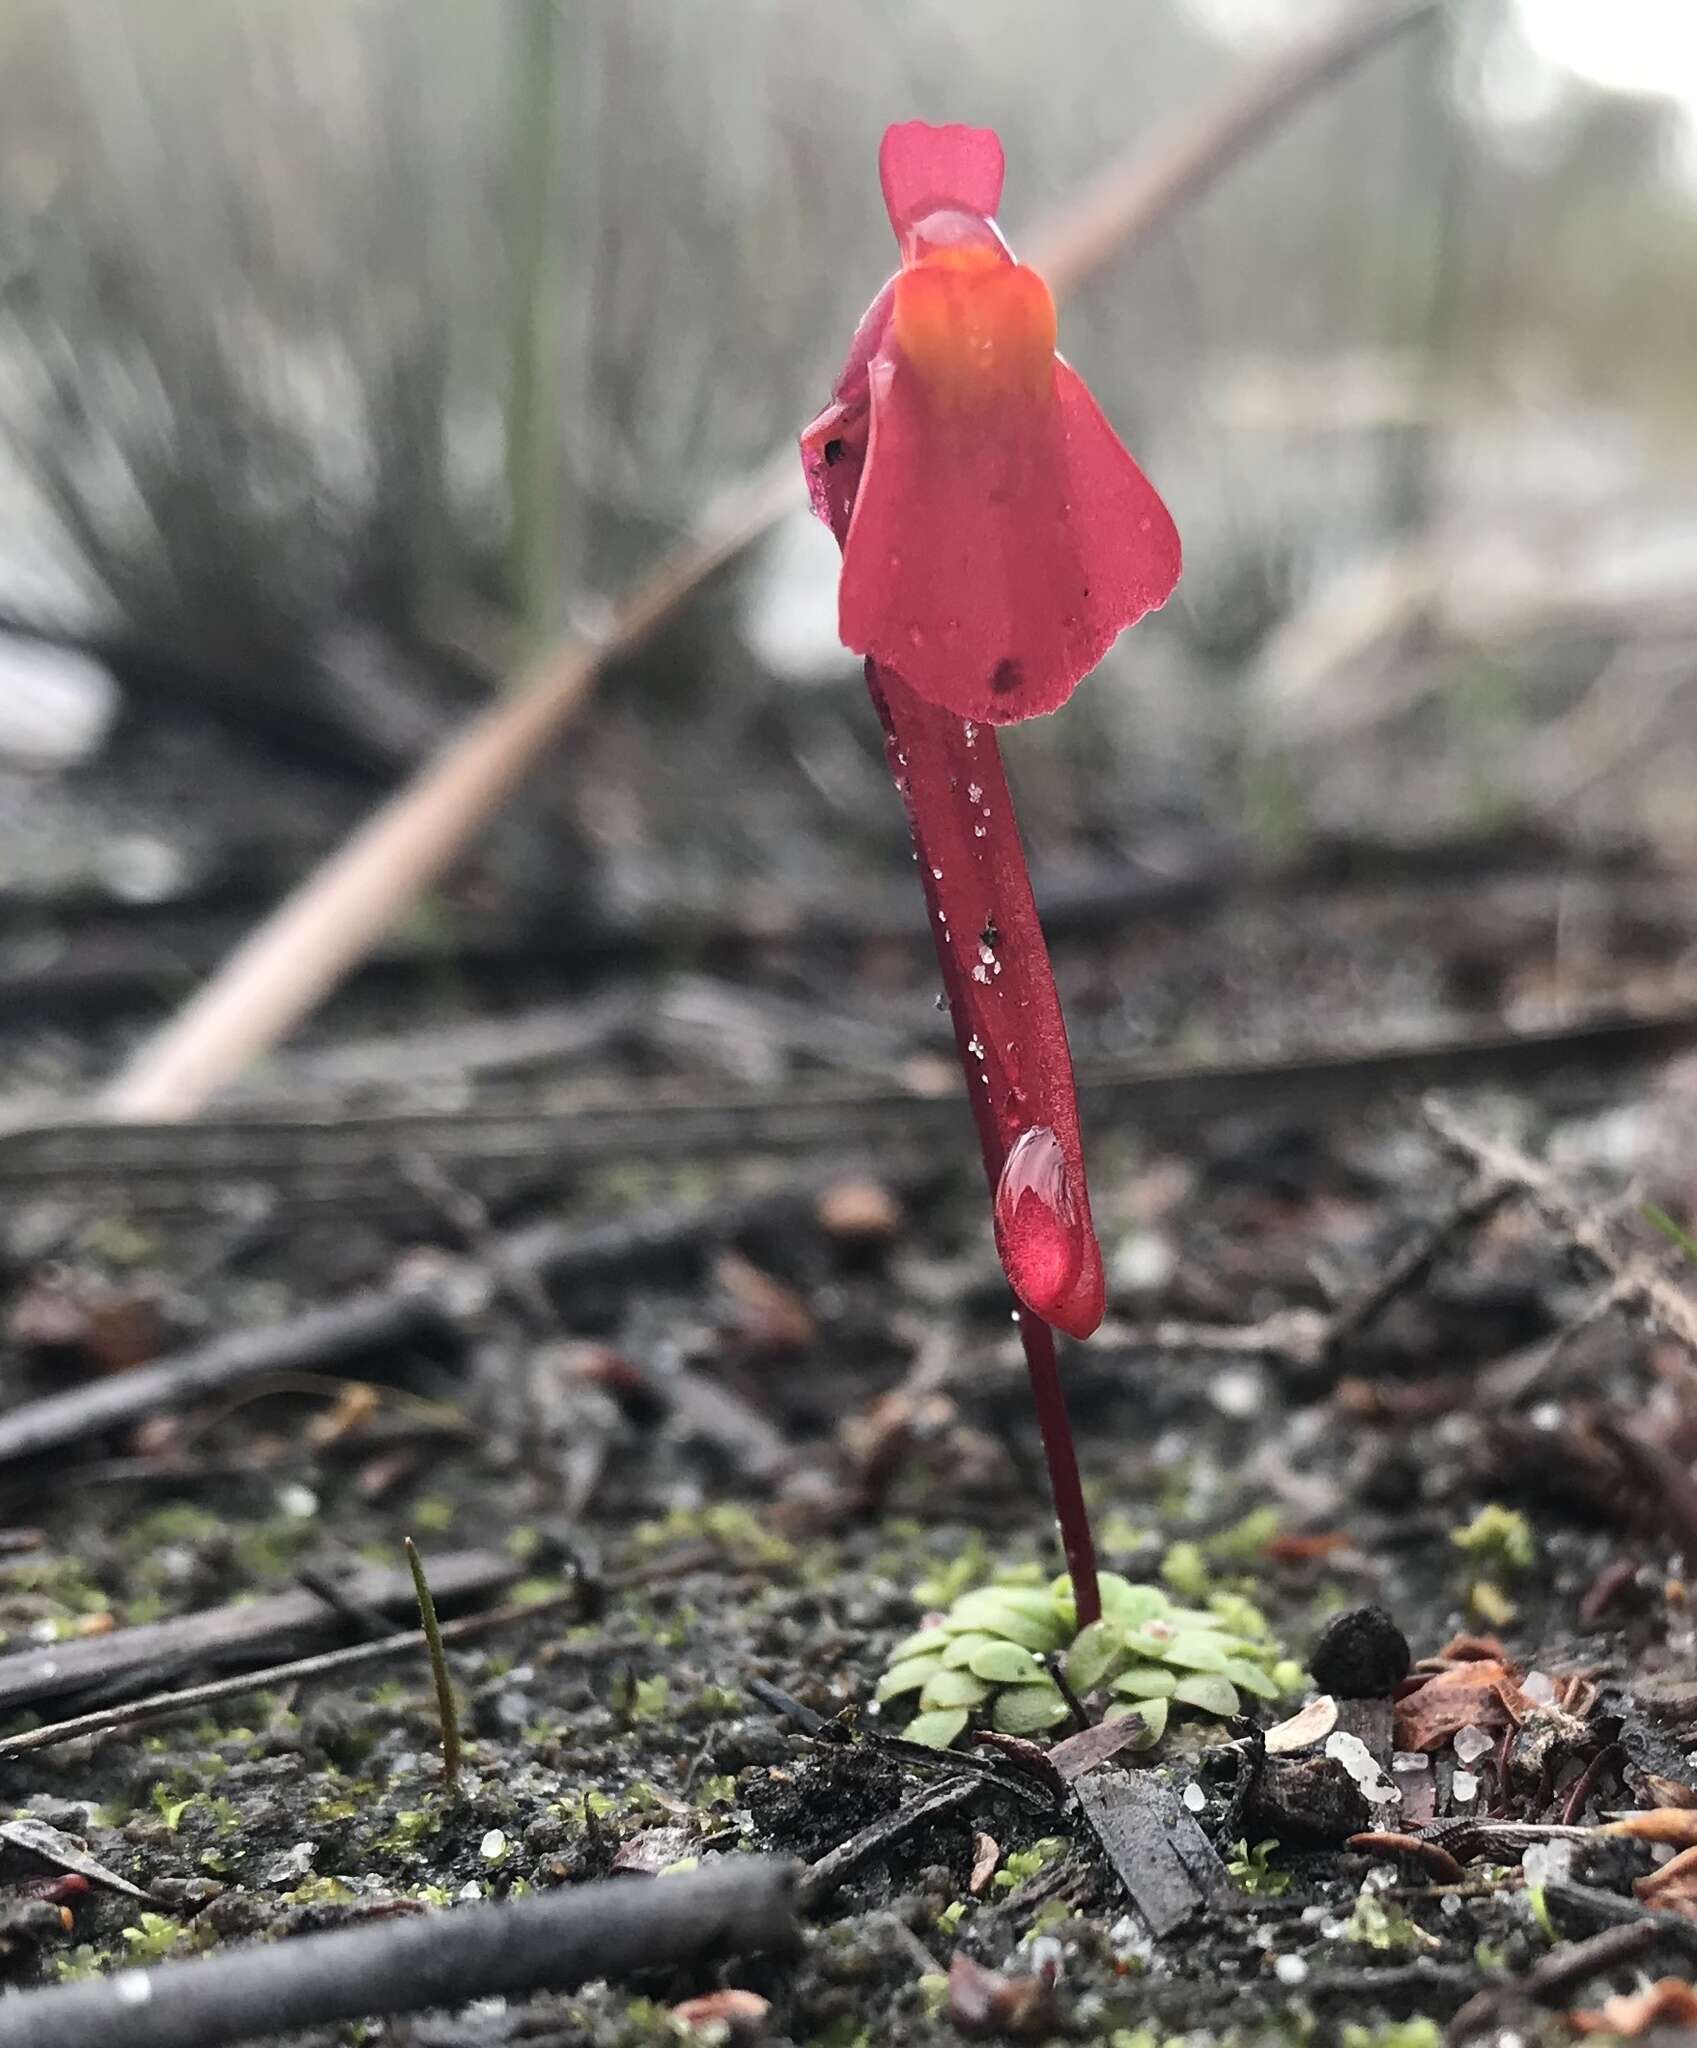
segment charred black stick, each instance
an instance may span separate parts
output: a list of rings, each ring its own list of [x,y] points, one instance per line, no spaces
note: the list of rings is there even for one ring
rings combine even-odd
[[[956,1812],[984,1795],[985,1781],[978,1776],[953,1776],[917,1795],[894,1812],[880,1818],[806,1868],[798,1885],[802,1902],[811,1908],[836,1891],[859,1867],[933,1819]],[[4,2048],[4,2037],[0,2035],[0,2048]]]
[[[0,2001],[0,2048],[223,2048],[258,2037],[355,2019],[448,2007],[491,1996],[512,1996],[790,1947],[796,1939],[794,1866],[776,1858],[737,1857],[688,1873],[653,1880],[617,1879],[501,1904],[475,1905],[307,1936],[144,1971],[136,1969]]]

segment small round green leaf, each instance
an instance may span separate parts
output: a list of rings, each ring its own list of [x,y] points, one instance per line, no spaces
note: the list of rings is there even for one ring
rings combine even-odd
[[[1117,1702],[1109,1706],[1104,1716],[1106,1721],[1119,1721],[1135,1715],[1142,1721],[1144,1732],[1131,1747],[1138,1750],[1148,1749],[1158,1743],[1164,1733],[1168,1718],[1169,1704],[1165,1698],[1154,1698],[1135,1702]]]
[[[1048,1588],[1029,1585],[998,1584],[977,1589],[962,1596],[951,1611],[951,1618],[957,1618],[975,1602],[990,1600],[1037,1619],[1052,1619],[1054,1602]]]
[[[1161,1618],[1175,1630],[1186,1634],[1198,1630],[1212,1633],[1223,1632],[1225,1624],[1217,1614],[1210,1610],[1182,1607],[1169,1607]]]
[[[1172,1698],[1174,1703],[1187,1705],[1224,1718],[1235,1716],[1241,1710],[1237,1692],[1229,1679],[1219,1673],[1197,1672],[1181,1680],[1175,1688]]]
[[[1153,1586],[1128,1582],[1118,1574],[1104,1573],[1100,1580],[1104,1616],[1127,1630],[1139,1628],[1152,1619],[1169,1615],[1168,1597],[1159,1589]]]
[[[889,1661],[892,1667],[912,1658],[936,1654],[944,1650],[953,1638],[953,1631],[945,1626],[923,1628],[905,1638],[891,1649]]]
[[[1111,1682],[1111,1691],[1137,1699],[1166,1699],[1171,1697],[1179,1682],[1178,1673],[1159,1665],[1138,1664],[1123,1672]]]
[[[955,1741],[967,1724],[968,1714],[964,1708],[923,1713],[908,1723],[903,1732],[907,1740],[937,1749],[946,1749]]]
[[[1015,1643],[985,1638],[970,1660],[968,1668],[978,1678],[998,1684],[1019,1685],[1048,1682],[1048,1674],[1030,1651]]]
[[[989,1695],[990,1687],[967,1671],[942,1669],[936,1672],[926,1683],[920,1695],[920,1706],[926,1710],[971,1708],[980,1704]]]
[[[976,1651],[999,1639],[980,1631],[967,1631],[953,1638],[943,1653],[942,1661],[945,1668],[954,1669],[969,1667]]]
[[[1080,1632],[1067,1653],[1066,1662],[1067,1681],[1076,1694],[1086,1694],[1105,1682],[1125,1661],[1127,1656],[1123,1632],[1114,1622],[1105,1619],[1092,1624]]]
[[[960,1628],[989,1634],[1015,1642],[1034,1652],[1044,1652],[1061,1648],[1065,1637],[1063,1625],[1044,1595],[1037,1595],[1038,1612],[1026,1604],[1032,1597],[1030,1589],[1006,1588],[986,1588],[962,1597],[950,1617]]]
[[[1279,1695],[1279,1687],[1265,1669],[1240,1658],[1232,1658],[1227,1661],[1224,1675],[1241,1689],[1263,1699],[1276,1699]]]
[[[942,1668],[940,1659],[934,1655],[909,1658],[892,1666],[879,1681],[875,1697],[880,1703],[908,1692],[920,1689]]]
[[[1014,1686],[998,1693],[992,1711],[993,1724],[1002,1733],[1019,1736],[1029,1736],[1043,1731],[1069,1718],[1070,1711],[1057,1688],[1051,1683]]]
[[[1185,1633],[1174,1637],[1167,1645],[1162,1655],[1162,1661],[1177,1668],[1205,1673],[1224,1673],[1228,1657],[1213,1638],[1201,1633]]]

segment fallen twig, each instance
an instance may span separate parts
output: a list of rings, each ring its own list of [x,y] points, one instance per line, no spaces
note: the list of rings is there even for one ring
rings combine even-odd
[[[403,1654],[416,1654],[417,1632],[409,1629],[389,1636],[108,1707],[0,1739],[0,1760],[94,1735],[148,1725],[203,1707],[279,1686],[303,1682]],[[464,1641],[488,1630],[536,1620],[566,1611],[581,1616],[590,1608],[590,1594],[581,1583],[540,1601],[509,1603],[440,1624],[443,1643]],[[717,1563],[717,1553],[707,1546],[694,1546],[607,1576],[600,1587],[610,1589],[647,1583]],[[611,1657],[643,1649],[644,1638],[561,1645],[554,1654]]]
[[[191,1117],[253,1058],[284,1036],[362,957],[408,904],[442,872],[557,739],[613,659],[636,649],[658,625],[801,500],[794,453],[786,446],[705,536],[690,539],[628,597],[600,645],[563,645],[545,657],[527,684],[495,704],[263,922],[174,1018],[141,1047],[104,1092],[100,1106],[112,1116],[161,1120]],[[1037,239],[1027,256],[1062,292],[1075,286],[1126,244],[1149,236],[1291,110],[1434,9],[1438,0],[1405,0],[1352,12],[1313,40],[1252,69],[1199,117],[1188,118],[1160,148],[1138,149],[1085,190],[1059,228]]]
[[[1299,1373],[1317,1370],[1425,1277],[1437,1259],[1515,1199],[1529,1199],[1561,1235],[1564,1244],[1602,1270],[1607,1286],[1574,1322],[1541,1347],[1486,1376],[1495,1400],[1520,1399],[1577,1333],[1617,1307],[1637,1311],[1697,1356],[1697,1306],[1646,1255],[1619,1250],[1605,1221],[1584,1206],[1557,1174],[1506,1143],[1474,1131],[1441,1102],[1427,1099],[1426,1116],[1445,1148],[1472,1167],[1473,1179],[1444,1215],[1416,1235],[1357,1290],[1330,1309],[1280,1307],[1253,1324],[1219,1325],[1167,1319],[1128,1332],[1129,1340],[1162,1351],[1274,1360]],[[1693,1496],[1682,1534],[1697,1526],[1697,1496]]]
[[[799,1902],[810,1909],[834,1892],[860,1867],[925,1824],[945,1814],[955,1813],[983,1795],[988,1781],[977,1775],[957,1775],[926,1789],[892,1813],[878,1819],[807,1867],[798,1882]]]
[[[1524,1976],[1483,1989],[1454,2015],[1445,2037],[1451,2044],[1464,2041],[1499,2022],[1508,1999],[1524,1999],[1551,2005],[1588,1980],[1637,1962],[1660,1943],[1675,1947],[1689,1960],[1697,1959],[1697,1926],[1676,1914],[1626,1908],[1633,1917],[1589,1937],[1557,1948]],[[1549,1886],[1545,1897],[1552,1901],[1556,1892],[1573,1893],[1583,1888]],[[1626,1903],[1598,1892],[1591,1895],[1615,1908]]]
[[[776,1858],[738,1856],[697,1870],[654,1880],[616,1879],[499,1904],[474,1905],[332,1931],[30,1993],[0,2001],[0,2048],[208,2048],[313,2026],[551,1989],[792,1947],[797,1939],[794,1866]]]
[[[1346,1844],[1349,1848],[1381,1857],[1399,1857],[1420,1863],[1441,1883],[1450,1884],[1464,1880],[1463,1867],[1451,1854],[1437,1843],[1399,1831],[1382,1829],[1365,1831],[1349,1837]]]
[[[158,1412],[177,1409],[279,1373],[333,1369],[421,1339],[442,1337],[454,1327],[454,1315],[445,1291],[416,1283],[360,1291],[282,1321],[234,1332],[148,1366],[88,1382],[65,1393],[19,1404],[0,1418],[0,1463],[31,1457],[104,1434]]]
[[[1479,1174],[1508,1185],[1531,1202],[1567,1247],[1604,1276],[1611,1303],[1637,1313],[1697,1357],[1697,1301],[1676,1286],[1648,1255],[1620,1248],[1605,1219],[1584,1203],[1559,1174],[1506,1141],[1475,1130],[1443,1102],[1431,1101],[1426,1106],[1427,1119],[1448,1150],[1469,1161]]]
[[[209,1178],[276,1184],[281,1195],[312,1181],[316,1199],[344,1202],[393,1187],[395,1156],[425,1150],[447,1168],[546,1161],[555,1167],[602,1162],[608,1157],[687,1158],[725,1154],[826,1152],[845,1143],[923,1145],[960,1122],[965,1105],[953,1091],[941,1096],[880,1082],[872,1085],[726,1091],[711,1095],[659,1085],[644,1091],[642,1107],[563,1108],[520,1089],[491,1094],[470,1109],[358,1112],[332,1099],[296,1114],[233,1117],[164,1130],[145,1122],[95,1125],[71,1115],[0,1130],[0,1187],[17,1199],[32,1190],[110,1193],[116,1184],[137,1208],[202,1207]],[[1538,1032],[1481,1031],[1452,1039],[1339,1051],[1322,1048],[1270,1060],[1206,1065],[1158,1065],[1139,1057],[1080,1061],[1077,1071],[1081,1100],[1155,1133],[1193,1136],[1195,1126],[1277,1106],[1280,1114],[1336,1113],[1395,1091],[1534,1083],[1567,1070],[1610,1073],[1675,1056],[1697,1043],[1697,1009],[1676,1009],[1652,1018],[1595,1018]]]
[[[152,1679],[189,1668],[266,1658],[275,1663],[277,1650],[344,1632],[334,1609],[309,1590],[208,1608],[163,1622],[142,1624],[0,1656],[0,1710],[17,1709],[123,1680]],[[445,1600],[492,1594],[522,1575],[512,1558],[500,1552],[470,1551],[443,1556],[436,1568],[437,1585]],[[389,1567],[361,1566],[340,1582],[343,1595],[359,1610],[403,1610],[414,1592],[408,1573]]]
[[[449,1340],[483,1310],[495,1279],[479,1262],[443,1260],[422,1280],[416,1264],[404,1264],[388,1287],[367,1289],[276,1323],[217,1339],[157,1363],[20,1405],[0,1416],[0,1465],[36,1457],[286,1371],[330,1369],[423,1339]],[[706,1241],[721,1241],[814,1202],[821,1182],[809,1180],[771,1192],[709,1204],[673,1205],[583,1227],[546,1223],[521,1227],[500,1238],[500,1265],[555,1285],[674,1255]]]
[[[1166,1319],[1133,1333],[1133,1340],[1163,1351],[1272,1360],[1304,1373],[1330,1362],[1402,1296],[1420,1284],[1435,1263],[1454,1243],[1478,1228],[1517,1192],[1514,1184],[1483,1176],[1462,1193],[1442,1217],[1417,1233],[1359,1287],[1328,1311],[1299,1306],[1276,1309],[1254,1324],[1220,1325]]]
[[[1378,1272],[1331,1311],[1325,1335],[1326,1349],[1335,1352],[1377,1319],[1394,1301],[1420,1284],[1440,1257],[1459,1241],[1482,1227],[1514,1194],[1514,1183],[1485,1173],[1464,1190],[1442,1217],[1410,1239]]]

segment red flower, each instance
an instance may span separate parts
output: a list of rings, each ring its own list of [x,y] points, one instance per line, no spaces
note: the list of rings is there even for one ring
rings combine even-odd
[[[815,505],[844,546],[838,617],[844,645],[893,671],[924,700],[979,723],[1006,724],[1059,708],[1123,629],[1166,600],[1180,573],[1180,543],[1168,513],[1072,368],[1055,353],[1056,311],[1044,280],[1014,259],[991,218],[1002,192],[1002,147],[993,131],[910,122],[887,130],[879,156],[884,195],[903,265],[863,319],[829,407],[802,440]]]
[[[1054,305],[1040,277],[1014,261],[991,218],[1001,193],[1004,154],[993,131],[913,122],[888,129],[879,155],[883,187],[903,266],[862,319],[829,406],[802,436],[803,460],[815,509],[844,548],[838,619],[844,644],[866,656],[866,672],[914,839],[945,988],[995,1206],[997,1244],[1011,1287],[1029,1312],[1021,1328],[1081,1623],[1098,1614],[1094,1561],[1048,1323],[1085,1337],[1104,1311],[1103,1267],[1091,1219],[1068,1041],[993,729],[1059,707],[1120,631],[1167,598],[1179,573],[1179,543],[1169,516],[1072,369],[1056,354]]]

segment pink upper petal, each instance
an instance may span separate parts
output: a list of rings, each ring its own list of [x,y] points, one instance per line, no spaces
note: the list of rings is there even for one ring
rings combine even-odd
[[[879,166],[884,198],[893,229],[900,239],[905,229],[930,212],[949,209],[987,218],[994,215],[1000,202],[1004,176],[1004,153],[995,131],[956,124],[936,126],[918,120],[889,126],[880,145]]]

